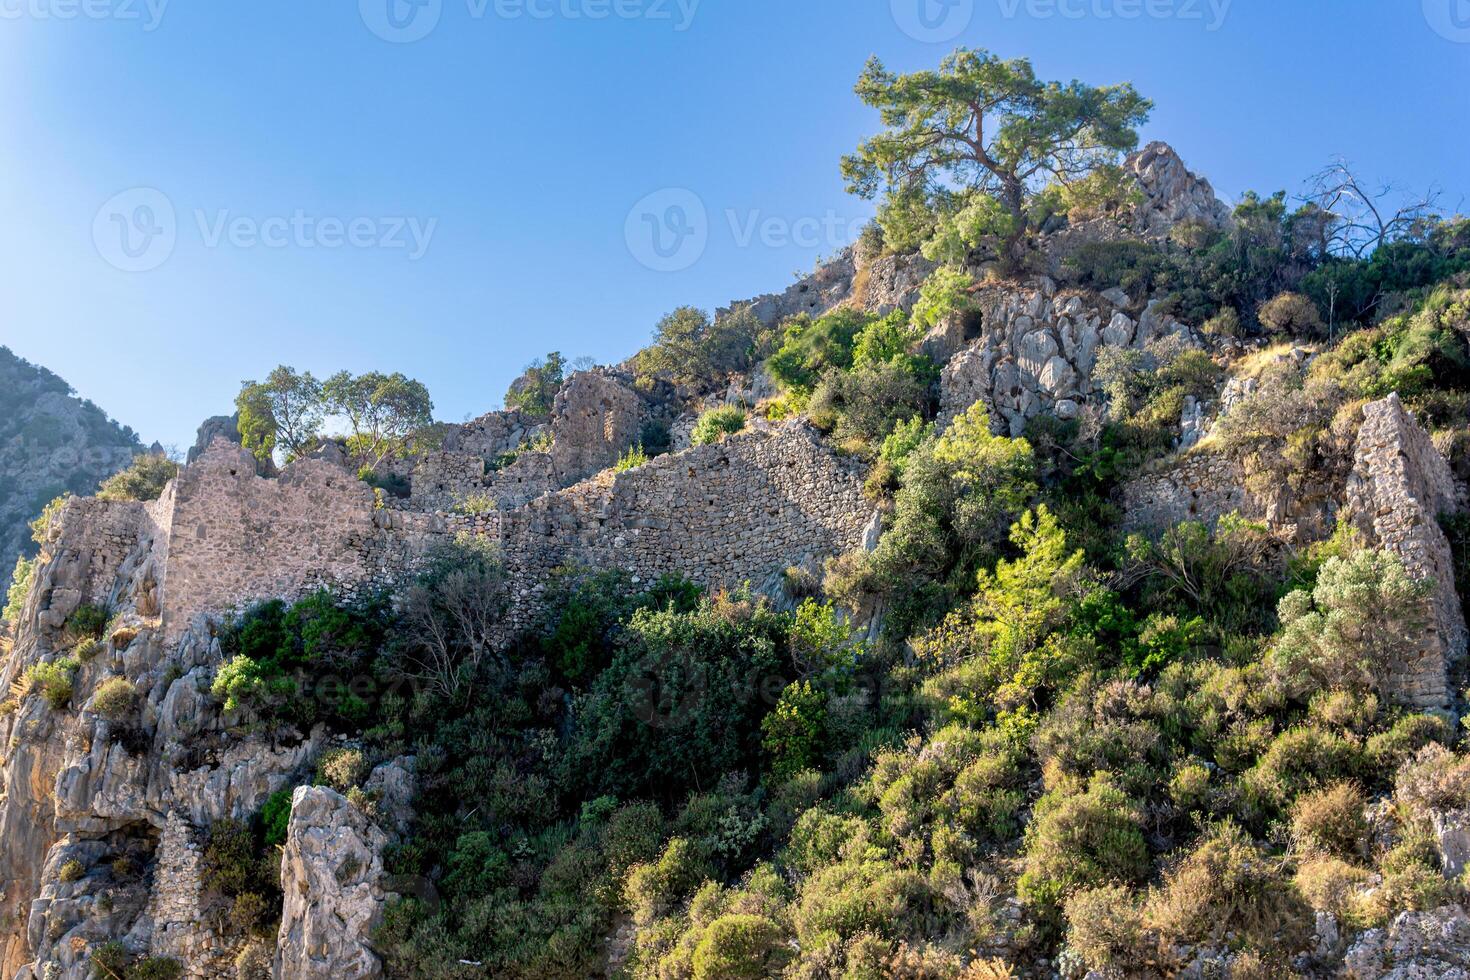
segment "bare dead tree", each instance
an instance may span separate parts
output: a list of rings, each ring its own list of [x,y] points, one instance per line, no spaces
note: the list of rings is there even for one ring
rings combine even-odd
[[[1403,198],[1390,184],[1371,190],[1345,160],[1339,159],[1312,177],[1304,200],[1332,217],[1323,229],[1323,242],[1327,255],[1363,260],[1381,246],[1417,234],[1440,215],[1437,192],[1406,200],[1395,208],[1393,198]]]
[[[402,594],[398,603],[406,638],[400,657],[403,672],[447,699],[458,699],[488,658],[498,656],[508,603],[505,571],[497,556],[475,542],[459,542],[432,555],[425,570]]]

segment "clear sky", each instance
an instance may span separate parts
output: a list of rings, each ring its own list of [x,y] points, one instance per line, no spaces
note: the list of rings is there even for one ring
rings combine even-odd
[[[643,345],[659,315],[683,303],[709,307],[783,287],[852,237],[871,207],[844,194],[837,161],[877,124],[850,89],[870,53],[905,71],[933,66],[956,44],[1031,58],[1042,76],[1100,83],[1131,80],[1158,104],[1143,139],[1165,138],[1230,201],[1247,189],[1300,191],[1304,177],[1340,154],[1371,178],[1412,189],[1441,188],[1448,207],[1470,208],[1470,0],[288,0],[0,0],[0,343],[56,372],[146,439],[187,446],[202,417],[227,412],[239,383],[284,362],[324,375],[339,369],[404,371],[429,385],[440,417],[455,421],[499,406],[505,387],[529,359],[552,349],[614,362]],[[656,245],[643,215],[694,233]]]

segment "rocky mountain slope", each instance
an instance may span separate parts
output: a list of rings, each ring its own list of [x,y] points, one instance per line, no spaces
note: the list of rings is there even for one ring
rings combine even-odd
[[[225,419],[210,422],[188,464],[156,501],[72,499],[52,527],[0,672],[0,932],[5,980],[131,978],[626,977],[1413,977],[1470,975],[1470,923],[1459,873],[1470,859],[1470,763],[1455,751],[1467,638],[1462,599],[1465,423],[1424,376],[1459,379],[1453,359],[1421,357],[1420,333],[1454,353],[1470,333],[1463,283],[1423,299],[1401,325],[1359,324],[1359,341],[1208,331],[1155,281],[1077,270],[1090,245],[1161,255],[1182,226],[1225,236],[1238,220],[1168,146],[1153,144],[1125,161],[1138,201],[1124,214],[1047,229],[1036,268],[1007,278],[981,262],[945,268],[917,253],[859,245],[786,291],[735,304],[713,322],[751,330],[755,364],[703,378],[641,374],[636,360],[566,378],[547,417],[492,411],[368,475],[334,441],[266,476]],[[28,447],[92,418],[38,374]],[[801,372],[825,357],[824,373],[804,391]]]
[[[94,403],[78,398],[68,384],[50,371],[19,358],[6,348],[0,348],[0,565],[0,577],[7,586],[16,556],[32,556],[36,551],[28,525],[52,499],[65,492],[85,495],[95,492],[101,481],[125,467],[142,447],[133,431],[109,419]]]

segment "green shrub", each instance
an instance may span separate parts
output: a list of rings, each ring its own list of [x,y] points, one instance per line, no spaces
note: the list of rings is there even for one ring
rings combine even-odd
[[[0,618],[13,624],[17,623],[24,611],[24,607],[29,594],[36,566],[38,560],[18,557],[8,589],[6,606]]]
[[[317,782],[345,794],[352,788],[359,787],[370,771],[370,767],[362,750],[355,748],[341,748],[327,751],[318,762],[316,773]]]
[[[1322,333],[1325,326],[1315,305],[1306,297],[1298,293],[1285,292],[1278,295],[1262,306],[1258,311],[1257,316],[1263,326],[1272,333],[1298,337],[1311,337]]]
[[[1230,338],[1238,338],[1243,336],[1244,331],[1240,316],[1233,307],[1225,307],[1217,314],[1206,321],[1202,326],[1203,332],[1211,336]]]
[[[832,371],[846,371],[853,366],[854,348],[859,334],[876,319],[869,314],[847,307],[840,307],[816,319],[803,314],[785,322],[781,329],[782,342],[779,348],[767,361],[767,371],[785,390],[806,394],[811,392],[825,375]]]
[[[649,461],[649,457],[644,450],[643,445],[640,443],[626,450],[619,458],[614,468],[615,472],[624,472],[644,465]]]
[[[904,356],[884,363],[861,365],[848,372],[829,372],[814,391],[808,409],[813,423],[825,431],[843,448],[870,457],[897,427],[917,415],[928,415],[931,405],[931,386],[935,368],[927,356]]]
[[[76,882],[85,876],[86,870],[82,862],[76,859],[70,859],[64,863],[59,870],[58,877],[61,882],[67,883]]]
[[[545,358],[533,361],[511,385],[504,398],[505,408],[509,410],[517,409],[534,418],[546,418],[551,415],[555,398],[565,379],[565,360],[561,352],[550,352]]]
[[[117,941],[109,941],[93,948],[90,956],[94,980],[124,980],[126,969],[132,956],[123,944]]]
[[[1274,661],[1288,674],[1313,688],[1335,686],[1357,691],[1385,691],[1390,667],[1413,653],[1417,633],[1426,627],[1428,613],[1426,603],[1431,583],[1410,578],[1399,559],[1388,552],[1364,549],[1345,558],[1333,557],[1322,566],[1312,593],[1300,590],[1287,595],[1280,603],[1279,615],[1283,628],[1273,652]]]
[[[112,721],[122,721],[132,716],[138,708],[139,691],[133,683],[122,677],[113,677],[102,683],[93,696],[93,710]]]
[[[177,980],[184,976],[184,967],[178,960],[167,957],[147,957],[128,968],[124,980]]]
[[[63,658],[50,662],[34,664],[27,672],[27,678],[31,689],[39,692],[53,710],[62,710],[69,706],[73,694],[75,675],[80,666],[76,660],[69,658]]]
[[[1344,782],[1299,797],[1291,806],[1291,829],[1293,839],[1300,848],[1315,850],[1330,856],[1350,859],[1364,857],[1369,830],[1364,814],[1365,800],[1361,790],[1355,784]]]
[[[88,637],[95,639],[101,639],[111,618],[109,611],[103,606],[85,603],[77,607],[66,620],[65,629],[68,634],[78,640]]]
[[[454,513],[469,515],[482,515],[492,513],[498,510],[498,502],[493,496],[487,493],[461,495],[454,503]]]
[[[283,845],[286,841],[293,800],[294,789],[287,787],[273,793],[267,799],[261,810],[264,843],[271,847]]]
[[[136,455],[131,465],[103,482],[97,495],[100,499],[118,501],[151,501],[159,498],[168,482],[178,475],[179,465],[162,453]]]
[[[937,325],[949,315],[965,311],[973,305],[971,293],[975,286],[974,279],[961,270],[943,267],[931,274],[921,286],[919,298],[912,312],[912,322],[918,330],[927,330]]]
[[[1283,810],[1297,797],[1303,793],[1356,775],[1362,763],[1361,750],[1340,735],[1312,727],[1299,727],[1287,731],[1276,737],[1258,763],[1243,776],[1242,785],[1248,798],[1265,806]]]
[[[706,411],[698,420],[691,434],[691,443],[696,446],[712,444],[722,441],[726,436],[742,431],[746,424],[746,415],[744,411],[735,406],[724,406]]]
[[[636,355],[633,363],[642,375],[666,377],[678,384],[707,388],[716,386],[732,373],[748,371],[768,343],[767,331],[746,306],[713,320],[704,312],[692,307],[683,307],[664,317],[656,327],[653,344]]]
[[[82,663],[90,663],[100,651],[102,645],[97,638],[88,636],[81,639],[72,650],[72,654]]]
[[[777,975],[791,954],[784,932],[779,925],[767,917],[751,914],[727,914],[709,924],[693,953],[693,980],[754,980]]]
[[[763,746],[772,759],[772,772],[780,780],[788,779],[818,762],[827,715],[826,696],[806,681],[793,684],[786,688],[772,712],[762,720]]]
[[[1108,782],[1098,779],[1085,792],[1074,795],[1049,795],[1038,803],[1026,836],[1025,870],[1018,883],[1017,894],[1028,903],[1039,906],[1042,913],[1054,912],[1075,892],[1104,885],[1137,883],[1146,877],[1149,869],[1148,850],[1141,831],[1141,818],[1135,803]]]
[[[1206,945],[1228,940],[1245,941],[1258,948],[1294,952],[1300,949],[1312,936],[1312,916],[1292,888],[1281,861],[1273,859],[1239,827],[1228,823],[1210,829],[1185,857],[1166,873],[1162,887],[1155,890],[1146,905],[1146,922],[1169,943]]]

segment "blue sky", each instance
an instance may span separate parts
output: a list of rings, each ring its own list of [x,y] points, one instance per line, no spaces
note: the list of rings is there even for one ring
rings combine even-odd
[[[1341,154],[1374,180],[1443,191],[1446,205],[1470,210],[1470,0],[787,0],[414,0],[318,0],[0,0],[0,265],[0,343],[52,369],[146,439],[187,446],[202,417],[227,411],[239,383],[284,362],[314,371],[399,369],[428,383],[441,418],[456,420],[494,408],[527,360],[552,349],[612,362],[643,345],[660,314],[686,302],[707,307],[783,287],[853,235],[871,207],[844,194],[837,161],[877,124],[850,89],[870,53],[905,71],[933,65],[959,43],[1033,59],[1041,76],[1105,83],[1130,79],[1158,105],[1142,137],[1168,139],[1229,201],[1248,189],[1300,191],[1304,177]],[[661,259],[639,235],[639,214],[679,205],[704,251]]]

